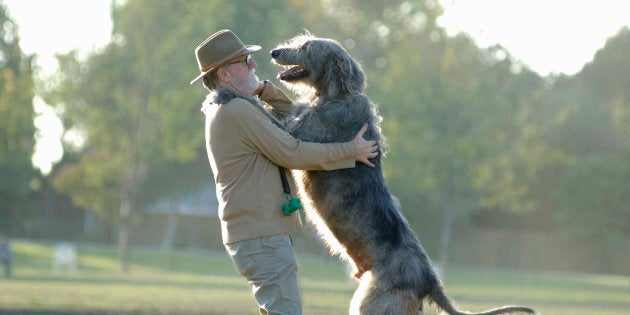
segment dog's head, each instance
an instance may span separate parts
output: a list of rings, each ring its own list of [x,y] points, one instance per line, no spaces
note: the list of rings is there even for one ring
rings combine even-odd
[[[314,89],[318,96],[332,97],[354,93],[362,93],[365,88],[365,76],[360,66],[346,51],[339,43],[331,39],[318,38],[308,34],[300,35],[277,47],[270,52],[273,62],[286,68],[286,69],[278,73],[278,78],[283,81],[286,85],[297,93],[303,95],[307,94],[309,89]]]

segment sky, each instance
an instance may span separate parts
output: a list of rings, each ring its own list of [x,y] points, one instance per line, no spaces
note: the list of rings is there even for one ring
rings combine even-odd
[[[437,21],[451,36],[461,31],[469,34],[481,48],[499,44],[505,47],[513,57],[543,76],[555,73],[574,74],[580,71],[583,65],[591,60],[596,52],[604,46],[607,38],[613,36],[624,26],[630,26],[630,1],[626,0],[439,0],[446,13]],[[36,61],[40,78],[56,72],[54,54],[76,49],[84,54],[104,46],[110,41],[112,24],[110,18],[110,0],[4,0],[10,15],[17,24],[22,49],[27,54],[38,54]],[[61,159],[63,153],[59,139],[62,135],[63,129],[53,110],[37,97],[34,102],[37,115],[35,123],[41,131],[33,158],[34,165],[46,175],[55,162]]]

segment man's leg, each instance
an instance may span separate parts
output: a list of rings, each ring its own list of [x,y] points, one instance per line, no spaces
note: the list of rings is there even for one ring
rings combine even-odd
[[[226,245],[226,249],[232,258],[238,270],[251,284],[253,293],[262,314],[277,315],[289,315],[302,314],[302,309],[297,278],[297,263],[289,235],[276,235]]]

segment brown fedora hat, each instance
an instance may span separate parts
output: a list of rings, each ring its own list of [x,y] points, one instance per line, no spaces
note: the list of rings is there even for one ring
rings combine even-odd
[[[261,46],[255,45],[244,45],[242,41],[230,30],[222,30],[215,33],[199,44],[195,50],[195,53],[201,74],[192,80],[189,84],[193,84],[207,74],[215,70],[227,62],[235,57],[255,52],[261,49]]]

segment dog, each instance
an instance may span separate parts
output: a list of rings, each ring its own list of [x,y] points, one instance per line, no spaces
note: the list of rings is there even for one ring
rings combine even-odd
[[[422,314],[424,297],[428,299],[437,308],[449,314],[477,314],[482,315],[520,313],[537,314],[529,307],[509,306],[478,313],[469,313],[458,310],[453,302],[447,295],[441,281],[432,267],[428,256],[401,213],[398,201],[388,190],[382,169],[381,156],[386,146],[380,126],[381,118],[375,105],[365,93],[366,77],[358,62],[335,40],[315,37],[308,33],[295,37],[271,50],[272,62],[286,68],[277,75],[283,84],[300,96],[292,111],[283,122],[284,127],[295,137],[303,141],[325,143],[350,141],[366,121],[370,125],[364,136],[367,140],[376,140],[379,145],[379,155],[371,160],[374,169],[357,162],[356,168],[331,171],[294,171],[307,218],[313,223],[331,253],[340,256],[351,264],[360,285],[351,299],[349,314],[380,315]]]

